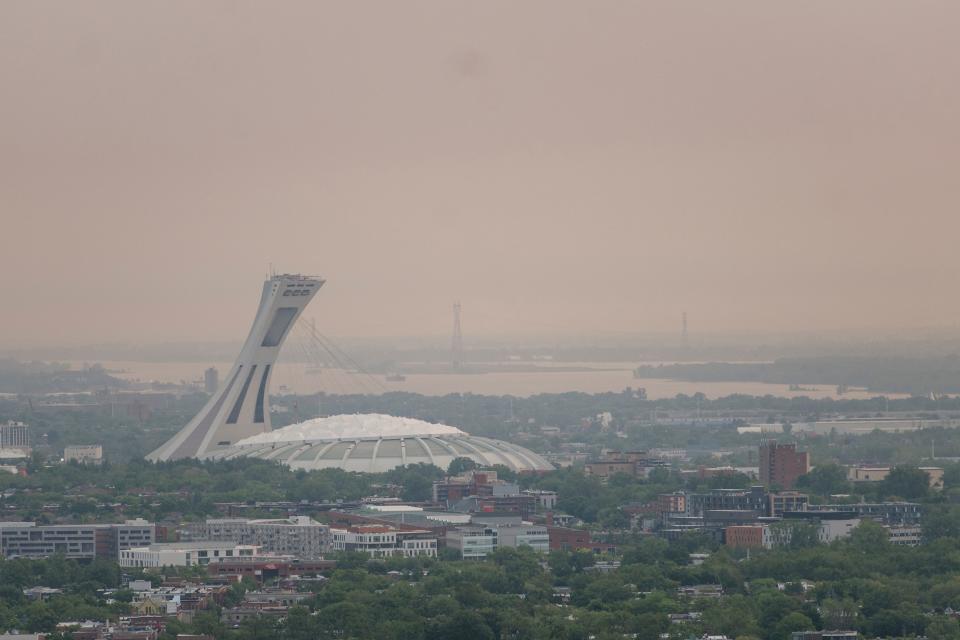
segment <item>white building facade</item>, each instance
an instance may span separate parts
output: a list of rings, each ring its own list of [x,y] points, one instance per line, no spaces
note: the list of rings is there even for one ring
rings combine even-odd
[[[402,531],[385,526],[375,525],[363,525],[342,529],[331,529],[333,551],[344,552],[352,551],[365,553],[375,558],[397,556],[412,557],[419,556],[436,557],[438,545],[436,537],[426,530]]]
[[[236,545],[231,542],[208,542],[176,543],[155,544],[146,547],[132,548],[120,552],[119,565],[123,567],[156,568],[171,566],[201,566],[214,563],[247,559],[251,559],[259,555],[259,548],[253,545]]]

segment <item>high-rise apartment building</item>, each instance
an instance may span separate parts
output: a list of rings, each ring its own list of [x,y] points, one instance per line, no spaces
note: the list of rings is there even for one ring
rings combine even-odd
[[[793,489],[798,478],[810,471],[809,456],[808,452],[800,452],[796,450],[796,444],[780,444],[775,440],[769,440],[762,443],[759,450],[760,466],[760,480],[767,487],[775,487],[781,489]]]

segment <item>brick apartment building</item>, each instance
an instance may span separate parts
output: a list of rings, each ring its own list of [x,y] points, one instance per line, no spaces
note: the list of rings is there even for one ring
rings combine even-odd
[[[780,444],[775,440],[768,440],[760,445],[759,453],[760,463],[760,480],[766,487],[777,487],[781,489],[793,489],[798,478],[810,471],[809,456],[808,452],[798,452],[795,444]]]

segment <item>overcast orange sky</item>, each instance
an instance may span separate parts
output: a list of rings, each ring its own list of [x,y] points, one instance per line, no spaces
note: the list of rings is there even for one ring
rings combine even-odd
[[[960,315],[958,236],[960,121],[960,2],[919,0],[773,1],[411,1],[5,1],[0,4],[0,300],[0,346],[91,342],[241,339],[249,325],[267,267],[323,275],[329,283],[308,310],[326,333],[344,336],[449,334],[452,301],[463,301],[465,334],[674,331],[684,309],[700,331],[779,331],[955,325]]]

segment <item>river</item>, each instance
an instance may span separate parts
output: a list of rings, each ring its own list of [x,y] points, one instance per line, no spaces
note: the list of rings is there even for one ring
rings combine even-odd
[[[486,395],[511,395],[522,397],[543,393],[583,392],[590,393],[621,391],[627,387],[645,388],[650,399],[672,398],[679,394],[692,395],[700,391],[710,399],[735,394],[789,397],[837,398],[836,387],[827,385],[804,385],[803,391],[791,391],[787,385],[752,382],[691,382],[667,379],[633,379],[632,368],[644,363],[589,363],[595,369],[571,371],[558,370],[557,364],[533,371],[516,372],[408,374],[405,381],[388,381],[381,375],[356,374],[337,369],[310,370],[302,363],[280,361],[276,366],[272,382],[272,393],[312,394],[321,391],[335,394],[352,393],[380,393],[388,391],[405,391],[429,395],[443,395],[453,393],[470,393]],[[221,377],[229,370],[231,363],[105,361],[100,363],[119,378],[143,382],[152,381],[171,383],[200,381],[206,368],[212,365],[219,370]],[[851,389],[841,397],[851,399],[870,398],[879,394],[860,389]],[[906,397],[902,394],[884,394],[890,397]],[[74,363],[74,368],[82,367],[82,363]]]

